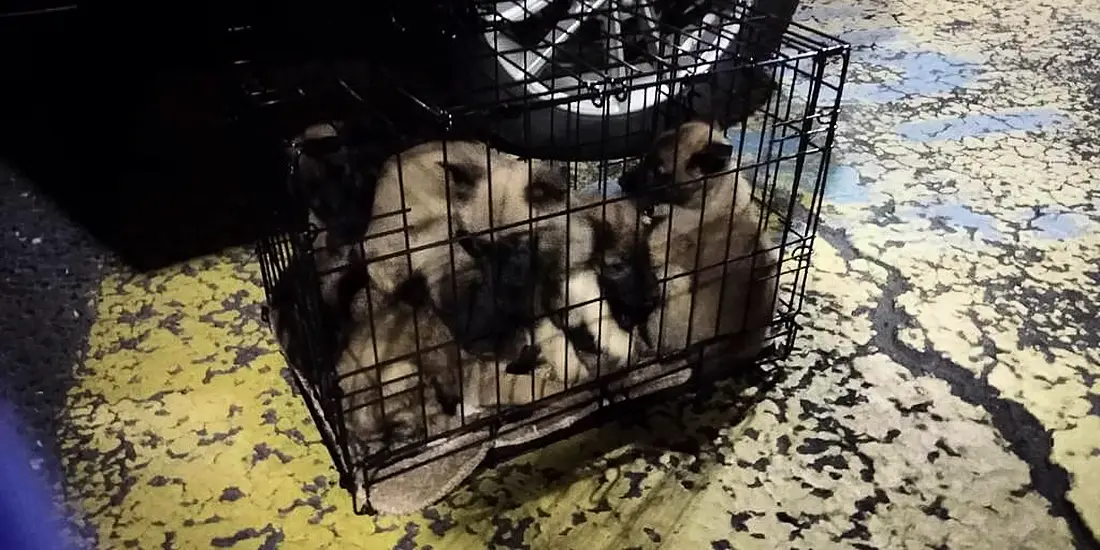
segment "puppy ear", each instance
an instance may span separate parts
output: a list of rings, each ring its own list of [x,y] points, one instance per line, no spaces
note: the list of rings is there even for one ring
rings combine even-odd
[[[623,192],[628,195],[632,195],[640,193],[645,187],[645,179],[648,172],[652,172],[656,165],[653,155],[646,154],[639,163],[624,171],[618,181],[618,185]]]
[[[687,167],[689,169],[693,168],[698,170],[703,174],[713,174],[726,170],[734,148],[731,144],[718,142],[712,142],[707,145],[700,151],[694,154],[689,160]]]
[[[541,170],[532,174],[532,178],[526,189],[526,198],[529,203],[536,206],[564,201],[569,188],[569,167],[565,163],[557,166],[550,166],[545,170]]]
[[[603,251],[613,249],[616,243],[617,238],[610,222],[602,219],[595,219],[592,225],[594,248],[598,251]]]
[[[461,247],[474,259],[481,259],[485,254],[478,239],[471,237],[467,231],[460,229],[455,231],[454,235]]]

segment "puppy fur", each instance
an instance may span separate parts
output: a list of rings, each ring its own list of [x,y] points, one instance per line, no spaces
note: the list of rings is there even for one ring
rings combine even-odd
[[[621,178],[622,190],[653,216],[652,237],[649,242],[657,275],[663,282],[661,303],[647,324],[659,354],[664,355],[707,341],[703,358],[721,353],[727,358],[753,358],[762,349],[774,311],[777,265],[775,251],[761,252],[769,247],[758,231],[762,210],[751,198],[751,184],[730,171],[732,148],[720,129],[703,122],[689,122],[661,135],[640,164]]]
[[[345,422],[355,441],[369,454],[380,450],[379,445],[400,445],[433,436],[458,425],[457,409],[459,396],[451,390],[459,388],[459,352],[451,342],[451,334],[430,307],[425,307],[427,291],[423,277],[414,277],[388,297],[364,288],[356,297],[367,317],[355,323],[347,346],[337,361],[337,373],[344,396]],[[421,353],[417,356],[417,336]],[[473,410],[467,407],[466,414],[473,414]]]
[[[366,231],[370,222],[370,203],[373,197],[373,174],[344,138],[341,124],[337,122],[325,122],[311,125],[291,141],[288,153],[291,164],[290,184],[292,196],[304,200],[308,206],[310,223],[318,232],[313,243],[315,261],[317,265],[323,302],[330,308],[340,309],[351,302],[350,298],[365,284],[365,272],[362,267],[357,242]],[[350,312],[340,312],[346,317]]]
[[[540,309],[538,297],[542,287],[541,274],[543,270],[539,255],[538,235],[514,233],[493,240],[465,235],[460,238],[463,251],[473,257],[480,269],[455,274],[456,281],[445,275],[441,282],[444,286],[451,285],[460,291],[444,295],[461,297],[461,301],[441,304],[441,312],[464,349],[473,354],[490,360],[496,357],[518,357],[527,341],[525,328],[533,324]]]
[[[569,330],[580,325],[601,338],[590,347],[593,355],[618,365],[630,352],[629,334],[613,322],[602,322],[602,317],[614,318],[606,302],[601,310],[599,279],[604,265],[632,267],[636,263],[617,260],[619,253],[635,246],[634,228],[636,215],[633,205],[621,200],[617,206],[608,205],[608,221],[603,220],[603,208],[592,208],[567,216],[563,214],[567,206],[595,205],[590,199],[572,202],[565,168],[549,162],[521,159],[497,152],[478,142],[453,141],[424,143],[388,160],[382,168],[373,208],[373,221],[365,245],[370,281],[385,294],[417,272],[426,278],[432,303],[438,306],[463,302],[458,285],[448,283],[478,271],[477,260],[471,254],[461,254],[460,243],[446,244],[451,236],[464,232],[491,241],[520,233],[537,240],[540,260],[545,269],[539,278],[547,297],[542,306],[550,313],[565,306],[565,289],[553,290],[567,285],[570,305],[594,299],[594,303],[572,310],[566,315],[535,323],[533,344],[541,350],[551,376],[575,378],[586,371],[570,366],[583,364],[569,339]],[[629,226],[614,221],[618,219],[631,219]],[[617,239],[606,238],[605,234],[620,235]]]
[[[655,306],[658,288],[647,246],[651,227],[632,202],[621,200],[606,203],[596,196],[578,195],[571,206],[585,208],[569,215],[567,231],[571,242],[579,234],[583,252],[578,256],[574,246],[569,250],[573,267],[561,272],[565,283],[548,286],[547,310],[552,313],[568,306],[567,314],[550,315],[550,322],[536,325],[535,339],[557,379],[569,384],[582,382],[625,366],[637,355],[632,353],[644,320]]]
[[[528,164],[496,152],[477,142],[452,141],[421,144],[387,160],[382,169],[373,207],[373,221],[365,243],[367,257],[373,259],[369,268],[371,281],[386,293],[418,271],[428,278],[433,303],[443,303],[441,293],[449,290],[437,283],[449,272],[470,269],[474,258],[452,253],[462,249],[456,244],[447,244],[447,240],[460,231],[474,233],[526,220],[532,215],[544,214],[547,202],[565,195],[566,187],[564,176],[543,163]],[[546,224],[534,223],[531,232],[539,231]],[[528,231],[528,226],[514,228],[509,232]]]
[[[437,433],[451,423],[458,398],[458,351],[451,345],[415,357],[418,335],[421,350],[442,344],[450,340],[450,333],[432,309],[427,307],[423,278],[408,277],[388,293],[370,292],[366,267],[359,243],[370,226],[375,174],[344,136],[342,124],[325,122],[308,127],[290,143],[292,194],[308,204],[310,225],[318,231],[313,243],[313,255],[320,285],[326,331],[332,331],[340,385],[346,394],[347,424],[356,441],[368,447],[420,439]]]

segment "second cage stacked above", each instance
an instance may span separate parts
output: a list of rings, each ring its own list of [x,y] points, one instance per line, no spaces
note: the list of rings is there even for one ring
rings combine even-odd
[[[294,72],[294,79],[258,64],[249,69],[250,97],[276,97],[262,102],[297,129],[287,142],[287,200],[280,214],[288,230],[258,244],[272,325],[348,487],[368,506],[372,486],[458,452],[526,443],[638,397],[789,353],[797,326],[847,60],[845,44],[792,23],[767,57],[747,46],[754,29],[771,28],[772,18],[741,4],[714,4],[694,30],[671,25],[644,2],[591,2],[557,17],[554,28],[568,29],[579,19],[600,21],[594,32],[618,63],[597,63],[550,37],[550,47],[523,49],[522,56],[499,46],[504,29],[516,23],[495,3],[475,10],[481,44],[498,44],[463,70],[514,71],[491,93],[467,89],[449,74],[449,87],[403,70],[362,63],[336,63]],[[636,22],[621,21],[628,7]]]

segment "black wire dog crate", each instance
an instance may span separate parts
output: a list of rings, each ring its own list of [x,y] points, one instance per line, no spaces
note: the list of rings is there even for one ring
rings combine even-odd
[[[285,71],[261,64],[247,65],[246,94],[280,121],[286,133],[287,192],[278,214],[285,231],[258,243],[269,318],[299,386],[360,513],[399,493],[420,491],[434,477],[446,478],[428,500],[440,497],[480,463],[613,415],[630,405],[789,354],[797,330],[848,59],[847,45],[798,24],[776,26],[770,16],[733,2],[686,27],[654,15],[656,3],[631,3],[632,24],[621,21],[623,4],[591,1],[575,14],[602,21],[591,34],[606,54],[600,63],[552,38],[575,22],[568,17],[556,19],[544,49],[505,40],[520,18],[491,3],[478,8],[475,29],[484,57],[468,57],[461,71],[486,71],[492,78],[457,80],[453,72],[409,71],[367,62],[316,64]],[[777,47],[763,56],[752,36],[779,27]],[[496,85],[472,90],[472,82]]]

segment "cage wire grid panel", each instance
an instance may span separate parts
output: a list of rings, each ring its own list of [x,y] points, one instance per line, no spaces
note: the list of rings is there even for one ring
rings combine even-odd
[[[349,233],[311,210],[317,198],[301,187],[304,135],[288,142],[287,199],[278,214],[288,231],[262,240],[257,246],[268,302],[265,310],[307,404],[360,513],[405,510],[398,505],[375,506],[402,493],[420,493],[419,507],[443,496],[491,454],[498,457],[563,435],[582,420],[606,419],[638,400],[692,388],[691,380],[731,374],[748,362],[774,362],[789,354],[798,325],[848,59],[846,44],[796,23],[785,29],[776,50],[765,58],[750,50],[754,34],[774,23],[768,16],[736,2],[702,16],[692,26],[672,25],[647,1],[629,5],[634,21],[628,25],[622,19],[623,4],[589,0],[573,6],[536,48],[502,40],[521,14],[478,7],[474,37],[497,46],[469,64],[498,83],[460,99],[428,97],[389,70],[352,63],[341,70],[312,71],[306,80],[291,81],[262,67],[248,67],[245,94],[298,129],[321,121],[321,157],[339,160],[336,181],[372,187],[387,158],[397,167],[399,208],[380,212],[377,197],[357,196],[374,218],[350,239],[332,237]],[[641,140],[650,145],[662,133],[692,119],[712,121],[719,132],[706,140],[727,145],[729,166],[704,178],[744,187],[759,207],[752,250],[709,267],[767,264],[770,283],[767,342],[749,356],[730,350],[727,356],[707,359],[729,367],[704,372],[693,358],[700,348],[734,341],[740,334],[715,334],[684,348],[634,353],[639,332],[631,330],[628,359],[605,368],[603,349],[596,350],[594,365],[583,360],[586,374],[570,376],[568,354],[564,368],[521,367],[538,349],[531,340],[511,352],[474,353],[452,333],[440,341],[420,320],[440,315],[428,281],[427,300],[385,297],[364,273],[398,259],[412,271],[412,257],[429,253],[449,261],[453,279],[455,254],[470,254],[471,241],[491,251],[514,235],[526,236],[525,246],[557,227],[570,231],[574,222],[552,222],[620,204],[635,204],[634,231],[653,220],[620,179],[649,169],[644,156],[613,157],[617,141]],[[444,238],[417,243],[410,219],[424,219],[424,194],[406,184],[423,160],[412,146],[437,139],[455,140],[433,148],[430,159],[441,166],[463,156],[461,140],[476,144],[476,180],[491,196],[508,193],[510,177],[529,185],[543,173],[555,174],[565,182],[564,204],[551,214],[536,215],[527,195],[528,218],[502,226],[489,205],[486,227],[466,227],[453,210],[472,207],[446,202]],[[527,138],[539,124],[551,143],[557,128],[596,161],[569,162],[517,157],[485,145],[504,133]],[[607,55],[598,63],[568,48],[561,34],[578,32],[580,19],[599,21],[592,33]],[[537,316],[524,317],[525,338],[554,315],[566,318],[596,303],[600,317],[608,302],[598,297],[583,303],[567,299],[559,308],[541,307]],[[432,353],[457,363],[457,402],[446,404],[439,374],[420,367]],[[335,283],[361,285],[346,301],[366,304],[366,315],[341,313],[328,297]],[[432,182],[447,197],[471,175],[440,169]],[[399,301],[411,314],[375,320],[376,313]],[[377,345],[389,346],[413,334],[406,354],[380,353]],[[676,277],[654,272],[655,284],[666,291]],[[349,344],[365,322],[371,343]],[[501,272],[470,268],[483,284]],[[349,348],[356,345],[372,348],[349,364]],[[591,335],[600,349],[604,332],[603,316]],[[736,204],[726,204],[722,214],[732,218]],[[698,178],[675,182],[681,186],[700,183]],[[616,129],[607,121],[625,113]],[[494,294],[491,315],[502,306]],[[554,325],[564,338],[570,327]],[[390,421],[400,413],[405,424]],[[532,256],[546,252],[535,245]]]

